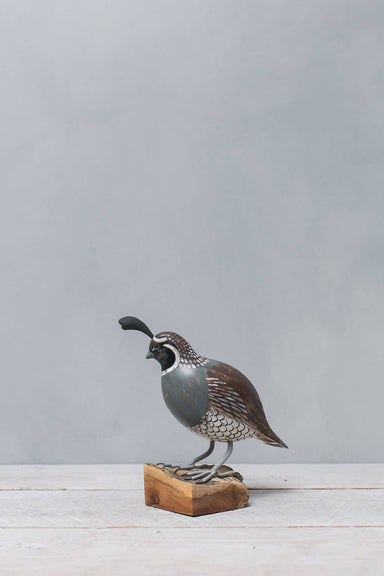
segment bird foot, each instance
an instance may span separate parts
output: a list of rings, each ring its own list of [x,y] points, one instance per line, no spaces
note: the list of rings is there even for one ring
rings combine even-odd
[[[199,469],[210,469],[214,466],[213,465],[205,464],[197,465],[192,463],[190,464],[182,465],[172,464],[160,463],[155,464],[162,467],[163,468],[172,468],[172,471],[175,473],[179,471],[185,471]]]
[[[220,473],[219,470],[221,469],[214,466],[210,470],[197,473],[198,474],[192,473],[186,474],[184,477],[185,480],[193,480],[198,482],[196,483],[205,483],[214,478],[221,478],[234,477],[243,482],[243,476],[238,472],[231,470]]]
[[[184,471],[199,469],[203,470],[204,469],[210,469],[214,466],[211,464],[199,464],[201,465],[195,464],[189,464],[184,466],[184,465],[179,467],[179,470]]]

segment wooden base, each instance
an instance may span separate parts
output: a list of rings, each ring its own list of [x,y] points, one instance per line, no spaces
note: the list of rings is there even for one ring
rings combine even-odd
[[[215,478],[204,484],[199,484],[195,481],[182,480],[185,471],[176,471],[172,468],[153,464],[144,464],[145,505],[191,516],[197,516],[232,510],[245,507],[249,497],[247,487],[237,477]],[[223,465],[219,472],[231,471],[232,469]]]

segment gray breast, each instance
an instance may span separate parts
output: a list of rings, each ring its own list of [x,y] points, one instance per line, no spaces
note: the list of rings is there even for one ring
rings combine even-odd
[[[208,390],[208,384],[206,380],[206,372],[205,368],[188,368],[180,366],[174,370],[162,376],[161,381],[163,396],[167,406],[174,416],[185,426],[192,427],[198,424],[207,411],[209,403]]]

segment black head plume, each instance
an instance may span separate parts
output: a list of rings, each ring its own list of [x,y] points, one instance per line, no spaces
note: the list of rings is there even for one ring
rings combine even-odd
[[[144,322],[137,318],[132,316],[127,316],[120,319],[119,323],[124,330],[135,330],[143,332],[151,338],[153,337],[152,331],[148,328]]]

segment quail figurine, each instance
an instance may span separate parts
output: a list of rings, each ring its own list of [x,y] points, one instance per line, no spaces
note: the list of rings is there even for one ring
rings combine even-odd
[[[197,354],[186,340],[175,332],[165,331],[155,334],[137,317],[128,316],[120,319],[119,322],[123,330],[139,330],[151,338],[146,359],[157,359],[161,367],[161,386],[165,403],[174,416],[187,428],[210,441],[208,450],[195,458],[186,466],[177,466],[178,469],[188,470],[187,475],[188,479],[204,483],[215,477],[223,477],[235,474],[231,472],[219,473],[220,468],[229,458],[233,449],[233,442],[249,438],[256,438],[269,445],[287,448],[286,444],[277,436],[268,424],[260,398],[252,383],[238,370],[227,364],[209,359]],[[215,466],[195,465],[213,452],[215,442],[227,442],[227,449],[222,459]],[[196,468],[204,469],[196,472]]]

